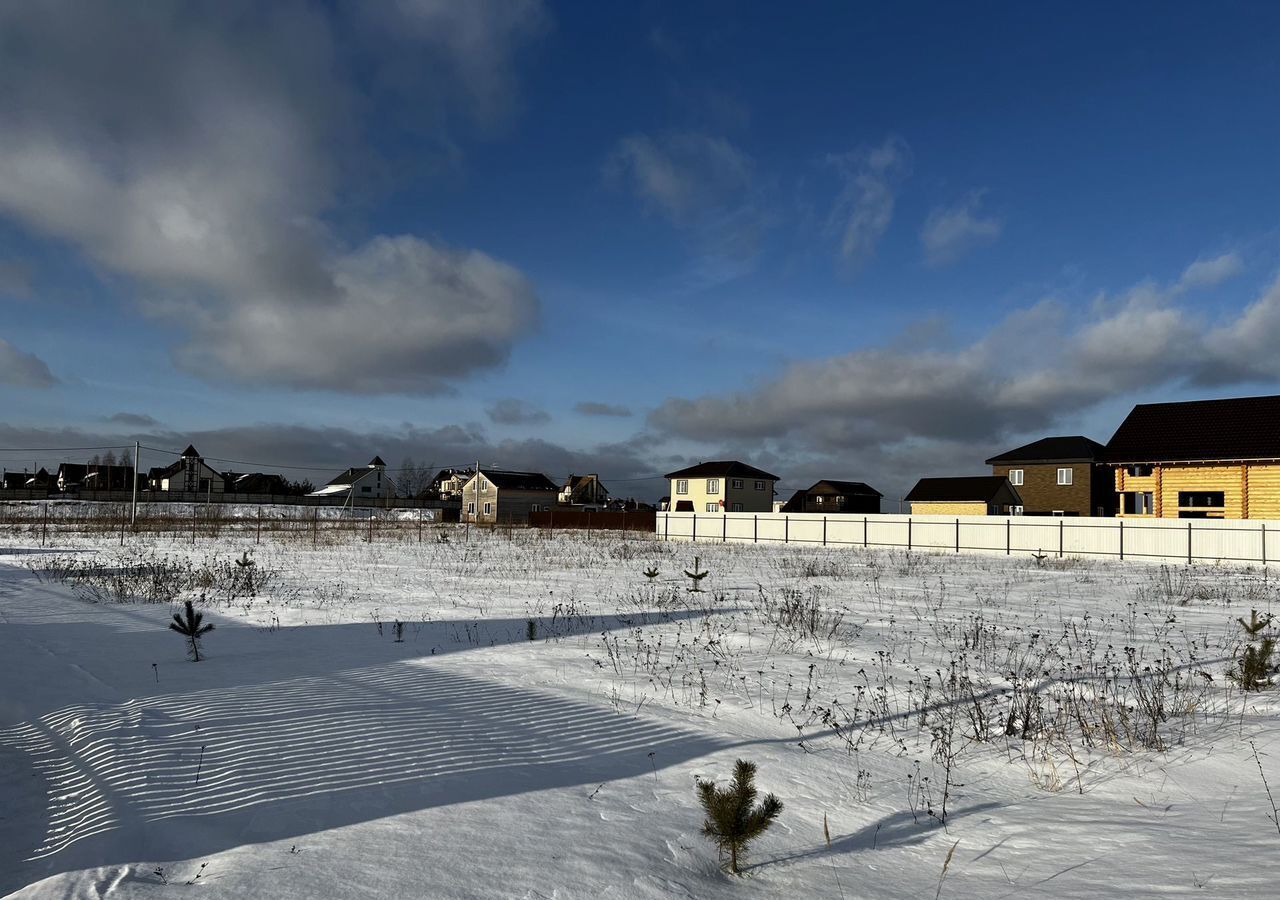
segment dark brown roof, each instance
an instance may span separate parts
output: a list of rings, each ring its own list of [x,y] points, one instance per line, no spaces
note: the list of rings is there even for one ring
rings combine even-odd
[[[1105,449],[1104,445],[1085,436],[1067,436],[1047,437],[1007,452],[992,457],[986,460],[986,465],[994,465],[1020,463],[1026,464],[1068,462],[1093,462],[1101,459]]]
[[[966,477],[940,477],[920,479],[904,499],[914,502],[993,502],[1007,490],[1015,499],[1011,501],[1015,505],[1021,505],[1021,498],[1009,483],[1008,479],[1002,476],[968,476]]]
[[[499,489],[530,491],[547,491],[558,492],[559,488],[546,476],[540,473],[533,472],[501,471],[481,468],[481,474]]]
[[[779,477],[744,463],[731,460],[705,462],[670,473],[664,477],[668,479],[682,478],[734,477],[778,481]]]
[[[819,493],[830,493],[848,496],[872,496],[883,498],[883,494],[863,482],[846,481],[823,479],[811,486],[806,493],[810,494]],[[831,489],[827,491],[823,491],[824,486]]]
[[[1280,396],[1135,405],[1106,447],[1104,461],[1120,464],[1189,461],[1275,459],[1280,457]]]

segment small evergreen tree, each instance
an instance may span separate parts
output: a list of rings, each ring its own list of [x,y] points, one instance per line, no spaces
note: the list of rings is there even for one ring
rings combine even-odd
[[[649,581],[651,583],[659,576],[659,569],[655,566],[651,566],[651,567],[642,571],[642,573]]]
[[[1256,609],[1251,611],[1251,619],[1247,622],[1242,618],[1237,619],[1246,635],[1246,643],[1237,660],[1237,668],[1228,675],[1246,691],[1259,691],[1270,685],[1272,676],[1277,668],[1274,656],[1277,642],[1273,636],[1261,634],[1274,620],[1270,615],[1260,617]]]
[[[695,560],[693,570],[684,570],[684,574],[693,581],[693,586],[688,589],[689,592],[702,592],[700,585],[702,580],[710,573],[705,570],[700,571],[700,557],[695,556]]]
[[[781,801],[774,794],[767,794],[758,806],[754,803],[758,793],[753,781],[757,768],[754,763],[741,759],[736,762],[733,779],[726,789],[718,789],[713,781],[696,780],[700,802],[706,815],[702,833],[716,844],[721,854],[722,862],[727,853],[729,869],[734,875],[739,873],[739,862],[745,855],[747,845],[766,830],[783,809]]]
[[[199,638],[215,629],[213,623],[202,624],[203,614],[194,610],[192,601],[188,600],[185,603],[185,617],[180,614],[174,614],[173,622],[169,623],[169,628],[187,638],[192,659],[195,663],[200,660],[199,651]]]

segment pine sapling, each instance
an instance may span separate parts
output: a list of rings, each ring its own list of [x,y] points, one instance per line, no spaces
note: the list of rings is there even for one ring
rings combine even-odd
[[[710,573],[707,571],[699,571],[700,567],[700,557],[695,556],[695,560],[693,570],[685,570],[684,574],[692,580],[693,584],[688,590],[690,592],[702,592],[700,585],[701,581]]]
[[[191,600],[186,600],[185,604],[184,615],[174,613],[173,622],[169,623],[169,628],[187,638],[192,661],[196,662],[200,661],[199,648],[199,639],[204,635],[213,630],[215,626],[211,623],[202,625],[203,614],[195,610]]]
[[[1276,641],[1274,637],[1261,634],[1273,621],[1273,617],[1269,615],[1260,617],[1255,608],[1249,621],[1239,618],[1239,622],[1246,635],[1246,642],[1237,660],[1237,668],[1228,674],[1245,691],[1259,691],[1271,684],[1271,677],[1277,669],[1275,658]]]
[[[744,858],[748,844],[766,831],[784,808],[781,802],[774,794],[767,794],[757,806],[755,802],[758,792],[754,784],[756,765],[746,760],[737,760],[733,779],[726,789],[718,789],[713,781],[696,780],[696,784],[700,802],[706,815],[702,833],[717,845],[723,862],[727,855],[729,871],[738,875],[740,861]]]
[[[642,574],[647,578],[651,584],[659,575],[659,569],[655,566],[651,566],[650,568],[643,570]]]

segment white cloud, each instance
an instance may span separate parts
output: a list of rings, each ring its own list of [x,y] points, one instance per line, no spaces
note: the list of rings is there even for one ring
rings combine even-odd
[[[629,182],[636,195],[678,225],[690,224],[700,216],[736,203],[750,185],[753,164],[743,152],[726,139],[697,133],[680,133],[657,138],[642,134],[632,135],[620,141],[605,165],[606,177]]]
[[[60,382],[53,376],[45,362],[33,354],[23,351],[4,339],[0,339],[0,383],[26,388],[48,388]]]
[[[1240,274],[1243,270],[1243,261],[1236,252],[1226,252],[1216,257],[1198,260],[1187,267],[1174,288],[1178,292],[1215,286]]]
[[[377,89],[394,93],[407,69],[430,64],[449,88],[412,107],[428,128],[438,126],[447,112],[486,117],[510,96],[510,58],[540,27],[540,3],[406,1],[395,5],[213,4],[186,10],[162,5],[44,4],[0,7],[0,25],[9,51],[0,60],[0,213],[39,233],[72,243],[102,267],[135,280],[145,309],[189,334],[174,359],[197,374],[339,390],[437,390],[477,369],[497,364],[536,317],[537,303],[527,282],[509,267],[479,252],[453,251],[411,236],[376,236],[353,247],[333,235],[325,220],[373,160],[361,140],[362,99],[348,66],[351,56],[370,52],[382,67]],[[357,47],[359,36],[382,44]]]
[[[956,261],[976,247],[993,242],[1000,236],[1004,224],[995,216],[981,216],[981,194],[975,191],[959,204],[948,207],[936,207],[928,215],[920,233],[920,239],[925,252],[926,262],[931,266],[942,266]]]
[[[840,257],[847,262],[857,264],[864,262],[874,254],[877,245],[892,221],[896,199],[895,192],[898,181],[909,173],[911,165],[911,150],[902,138],[891,136],[877,147],[829,157],[828,162],[836,168],[843,185],[828,219],[828,230],[838,238]]]

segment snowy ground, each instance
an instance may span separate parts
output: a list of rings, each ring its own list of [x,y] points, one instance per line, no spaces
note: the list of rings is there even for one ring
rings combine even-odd
[[[1254,752],[1280,792],[1280,703],[1275,692],[1244,695],[1225,676],[1242,638],[1235,617],[1280,606],[1275,572],[773,547],[664,544],[643,537],[494,534],[430,527],[420,544],[415,531],[320,535],[223,532],[220,536],[52,537],[43,551],[29,533],[0,540],[0,894],[24,897],[285,897],[577,898],[1138,896],[1274,897],[1280,838]],[[759,784],[786,804],[777,825],[753,846],[744,878],[725,876],[700,831],[694,777],[725,778],[739,756],[759,763]],[[177,600],[202,597],[213,631],[200,664],[186,662],[181,638],[164,628]],[[708,574],[703,593],[687,592],[694,553]]]

